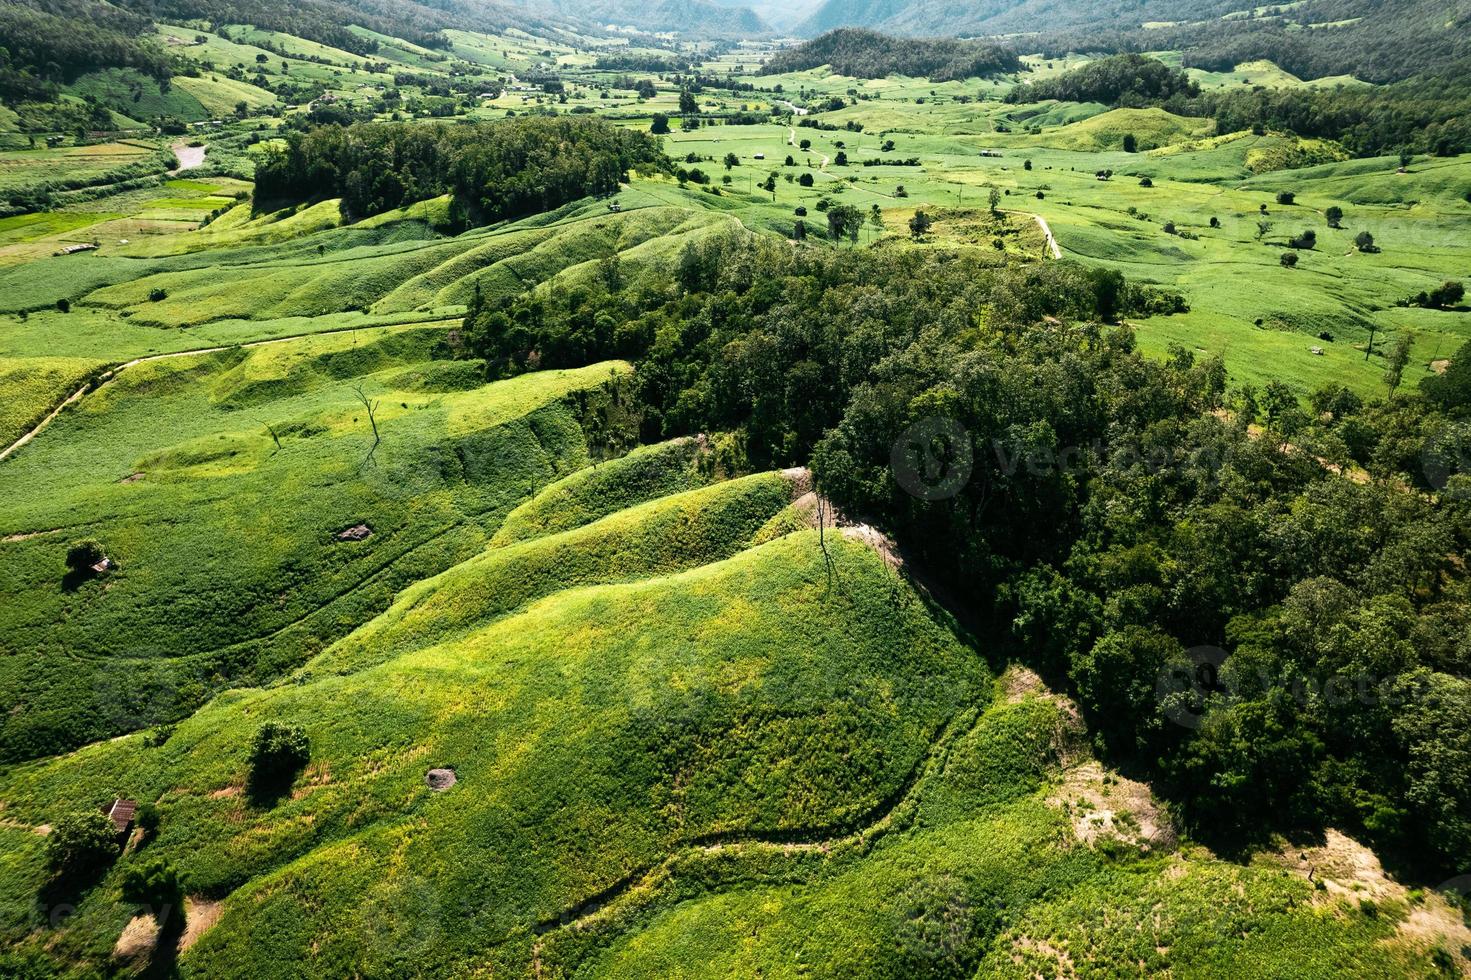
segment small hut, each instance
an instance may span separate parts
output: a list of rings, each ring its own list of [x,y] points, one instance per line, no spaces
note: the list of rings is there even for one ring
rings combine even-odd
[[[103,811],[113,823],[118,837],[122,840],[126,839],[132,828],[137,807],[137,803],[131,799],[117,798],[109,805],[102,807]]]

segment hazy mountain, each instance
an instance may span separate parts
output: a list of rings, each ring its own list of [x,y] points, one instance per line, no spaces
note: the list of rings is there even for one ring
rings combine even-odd
[[[629,27],[652,33],[668,32],[707,38],[734,38],[764,36],[773,33],[770,25],[747,6],[705,0],[568,0],[523,0],[525,6],[530,9],[599,26]]]

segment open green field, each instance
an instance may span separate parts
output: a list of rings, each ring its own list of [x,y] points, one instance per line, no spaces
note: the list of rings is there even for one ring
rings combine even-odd
[[[1471,156],[1352,159],[1339,144],[1276,132],[1216,133],[1210,120],[1088,102],[1003,103],[1014,85],[1058,75],[1088,59],[1028,56],[1018,77],[853,79],[824,68],[764,77],[765,42],[723,46],[700,67],[756,90],[707,86],[696,99],[705,123],[681,127],[679,85],[648,70],[597,70],[606,53],[706,58],[706,45],[447,30],[444,49],[352,28],[378,48],[363,55],[249,24],[159,24],[157,43],[199,69],[164,86],[129,69],[81,74],[65,92],[132,102],[137,120],[224,121],[168,137],[0,150],[0,195],[55,185],[50,207],[0,218],[0,975],[632,977],[1439,976],[1465,966],[1471,931],[1440,895],[1407,890],[1346,836],[1271,841],[1250,859],[1212,853],[1141,783],[1101,761],[1076,705],[1021,665],[1004,626],[973,635],[876,529],[823,523],[809,471],[730,468],[744,451],[723,431],[674,438],[631,411],[641,385],[683,390],[676,356],[648,372],[621,348],[558,371],[534,348],[507,379],[463,324],[471,306],[536,319],[553,294],[606,298],[575,327],[592,337],[618,302],[645,302],[653,356],[702,344],[721,312],[696,313],[688,278],[707,243],[737,231],[881,254],[942,246],[979,256],[979,272],[1065,261],[1181,296],[1189,311],[1129,321],[1147,355],[1221,354],[1233,385],[1282,380],[1300,397],[1331,383],[1380,397],[1389,349],[1413,335],[1404,386],[1414,389],[1471,339],[1471,310],[1401,305],[1471,269]],[[255,85],[259,76],[379,119],[490,120],[531,113],[592,115],[641,131],[667,115],[669,172],[631,174],[612,195],[462,232],[448,195],[352,221],[334,196],[263,207],[244,178],[313,108]],[[160,824],[85,885],[51,877],[45,843],[62,819],[124,797],[157,806]],[[147,919],[123,893],[127,872],[157,857],[182,874],[188,917],[129,954]],[[301,727],[310,760],[269,792],[249,779],[250,741],[267,720]],[[1191,74],[1206,89],[1309,85],[1269,61]],[[980,303],[946,311],[971,334],[1002,333],[1006,310]],[[67,570],[69,544],[97,539],[112,566],[95,576]],[[164,150],[191,140],[209,144],[202,169],[164,174]],[[764,310],[785,345],[807,345],[812,327],[780,306]],[[826,214],[848,204],[864,219],[855,241],[830,242]],[[709,351],[725,366],[763,357],[735,342]],[[687,398],[729,399],[718,371]],[[563,95],[525,80],[555,69]],[[429,786],[428,770],[452,769],[454,786]]]

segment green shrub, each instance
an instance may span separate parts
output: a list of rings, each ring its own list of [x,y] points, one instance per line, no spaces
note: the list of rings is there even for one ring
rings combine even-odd
[[[155,916],[160,917],[181,904],[183,892],[180,876],[170,861],[158,858],[126,867],[121,878],[122,896],[128,901],[148,906]]]
[[[71,543],[68,548],[66,556],[66,564],[69,570],[79,573],[87,572],[95,565],[105,559],[105,552],[101,544],[94,539],[82,539]]]
[[[95,872],[116,858],[119,852],[116,827],[111,819],[99,810],[87,810],[69,814],[58,820],[47,837],[46,850],[48,863],[53,870],[64,876],[84,876]]]
[[[302,727],[266,721],[258,730],[253,740],[248,758],[250,784],[253,791],[272,790],[289,783],[310,758],[309,740]]]

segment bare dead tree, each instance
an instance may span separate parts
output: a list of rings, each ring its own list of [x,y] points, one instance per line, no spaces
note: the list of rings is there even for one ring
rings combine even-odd
[[[377,426],[375,413],[379,403],[368,398],[360,385],[354,389],[359,400],[364,406],[368,416],[374,437],[374,442],[360,468],[374,464],[374,455],[382,440]]]

